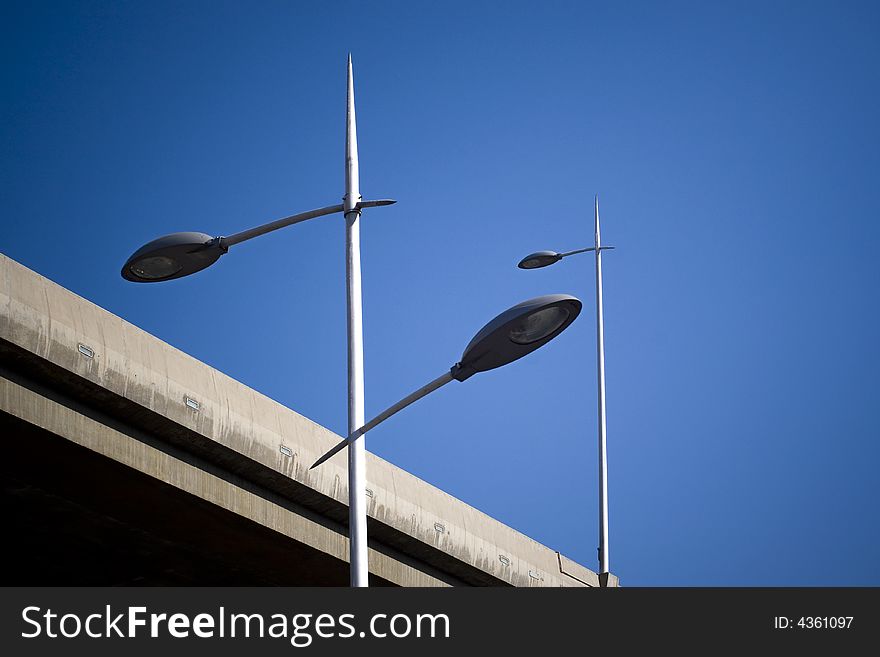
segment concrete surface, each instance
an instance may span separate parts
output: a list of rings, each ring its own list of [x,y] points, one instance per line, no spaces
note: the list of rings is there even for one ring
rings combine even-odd
[[[218,562],[245,569],[237,581],[267,583],[284,581],[283,555],[286,548],[307,555],[330,575],[319,583],[345,584],[340,578],[347,570],[347,477],[344,451],[313,472],[307,467],[340,439],[338,435],[180,351],[0,254],[0,412],[5,420],[4,450],[17,453],[18,469],[36,480],[41,468],[32,466],[36,455],[12,448],[10,441],[29,439],[32,444],[55,445],[38,458],[49,458],[64,445],[69,458],[94,461],[93,471],[108,476],[121,466],[162,487],[162,496],[175,500],[170,508],[212,509],[234,524],[242,537],[256,531],[280,561],[254,576],[230,548]],[[485,585],[540,586],[600,586],[598,574],[368,452],[367,459],[371,582],[403,586]],[[22,482],[10,473],[5,502],[21,503],[23,499],[59,499],[58,493],[45,493],[45,483]],[[140,546],[155,555],[160,545],[181,536],[168,530],[169,535]],[[206,575],[188,569],[180,581],[198,581]],[[33,496],[7,492],[29,490],[28,485],[43,492]],[[125,524],[125,512],[117,509],[112,517]],[[70,485],[64,495],[76,495],[76,485]],[[198,535],[186,538],[198,546]],[[303,572],[303,582],[313,581]]]

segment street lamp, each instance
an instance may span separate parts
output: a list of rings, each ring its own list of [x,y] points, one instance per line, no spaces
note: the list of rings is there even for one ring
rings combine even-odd
[[[477,373],[497,368],[519,359],[542,346],[557,336],[573,322],[581,311],[582,303],[575,297],[563,294],[554,294],[535,298],[519,303],[500,314],[484,326],[466,347],[460,361],[442,375],[385,410],[363,426],[357,429],[318,459],[309,469],[319,466],[362,435],[404,408],[453,380],[464,381]]]
[[[349,54],[348,63],[345,155],[345,193],[342,204],[329,206],[286,217],[225,237],[216,237],[196,232],[175,233],[161,237],[143,246],[130,256],[122,268],[122,277],[133,282],[162,282],[193,274],[213,264],[234,245],[278,229],[317,217],[342,212],[346,222],[346,265],[348,352],[348,424],[350,432],[363,425],[364,417],[362,317],[359,224],[362,208],[394,204],[395,200],[362,201],[359,190],[359,176],[352,62]],[[351,443],[349,451],[349,515],[351,586],[362,587],[368,586],[365,457],[364,440]]]
[[[370,429],[391,415],[453,379],[464,381],[475,373],[499,367],[530,353],[558,335],[576,318],[581,309],[581,301],[567,295],[552,295],[529,300],[502,313],[480,331],[466,348],[461,360],[447,373],[364,425],[362,318],[359,221],[362,208],[390,205],[397,202],[389,199],[365,201],[360,197],[352,63],[349,55],[348,73],[345,163],[345,194],[342,204],[328,206],[286,217],[228,236],[215,237],[201,232],[181,232],[169,234],[147,243],[132,254],[122,267],[121,275],[128,281],[144,283],[169,281],[201,271],[218,261],[232,246],[270,232],[314,218],[342,212],[346,221],[346,266],[348,345],[348,437],[321,461],[349,445],[349,521],[351,585],[359,588],[368,586],[365,455],[364,441],[359,439]]]
[[[538,251],[527,256],[518,263],[520,269],[533,269],[542,268],[556,263],[568,256],[591,251],[595,253],[596,271],[597,341],[598,411],[599,475],[599,542],[598,553],[600,574],[609,574],[608,523],[606,431],[604,341],[601,252],[615,247],[601,245],[600,232],[598,196],[595,197],[594,229],[595,246],[562,253],[552,251]]]

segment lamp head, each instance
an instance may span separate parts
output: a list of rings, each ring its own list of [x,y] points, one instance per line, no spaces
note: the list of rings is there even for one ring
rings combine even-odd
[[[150,242],[140,248],[131,255],[123,266],[121,273],[124,279],[134,282],[159,282],[179,278],[199,271],[211,265],[222,255],[228,251],[222,239],[198,232],[180,232],[164,236]]]
[[[518,359],[542,346],[557,336],[575,320],[582,308],[582,303],[575,297],[563,293],[533,298],[516,305],[497,316],[483,327],[466,347],[459,363],[453,367],[453,378],[463,382],[475,373],[494,369]]]
[[[538,251],[527,256],[518,263],[518,267],[522,269],[534,269],[548,266],[553,264],[562,259],[563,255],[554,251]]]

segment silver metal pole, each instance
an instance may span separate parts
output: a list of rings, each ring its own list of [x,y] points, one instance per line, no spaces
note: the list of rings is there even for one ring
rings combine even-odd
[[[595,197],[595,244],[596,270],[597,337],[598,387],[599,468],[599,573],[609,573],[608,524],[607,477],[606,432],[605,387],[604,348],[604,331],[602,285],[601,243],[600,232],[598,196]]]
[[[347,294],[348,362],[348,422],[349,434],[364,425],[364,389],[362,311],[360,250],[360,207],[359,177],[352,63],[350,54],[348,61],[344,208],[346,224],[346,272]],[[364,437],[360,437],[349,446],[349,523],[350,545],[350,583],[352,587],[367,587],[369,575],[368,559],[365,459]]]

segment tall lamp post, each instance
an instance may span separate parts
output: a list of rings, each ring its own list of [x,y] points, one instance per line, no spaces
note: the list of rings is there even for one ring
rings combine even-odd
[[[499,367],[527,354],[553,339],[575,320],[581,309],[581,301],[567,295],[550,295],[523,302],[499,315],[482,329],[467,347],[461,361],[442,376],[392,407],[365,425],[364,412],[362,318],[359,222],[362,209],[393,204],[391,199],[364,201],[360,197],[352,64],[349,55],[348,66],[345,160],[345,193],[342,204],[328,206],[286,217],[224,237],[215,237],[199,232],[179,232],[163,236],[146,244],[134,252],[123,265],[121,273],[124,279],[134,282],[161,282],[180,278],[200,271],[213,264],[233,246],[267,233],[317,217],[343,212],[346,223],[346,267],[348,346],[348,437],[315,464],[319,464],[345,447],[349,446],[349,514],[351,587],[368,587],[368,553],[364,433],[406,406],[452,380],[464,381],[475,373]]]
[[[283,218],[225,237],[213,237],[203,233],[189,232],[169,234],[146,244],[129,257],[122,269],[122,276],[132,282],[159,282],[179,278],[199,271],[213,264],[234,245],[278,229],[314,218],[342,212],[346,223],[346,270],[348,358],[348,421],[349,433],[362,426],[364,418],[362,311],[360,251],[360,215],[363,208],[394,204],[394,200],[363,201],[360,194],[352,61],[348,57],[345,157],[345,192],[342,204],[328,206]],[[365,456],[364,439],[351,442],[349,453],[349,518],[351,587],[366,587],[368,583],[366,512]]]
[[[518,267],[524,269],[534,269],[549,266],[568,256],[593,251],[595,256],[596,278],[597,354],[598,398],[598,438],[599,460],[599,536],[598,557],[600,574],[609,574],[608,518],[607,469],[606,436],[605,382],[602,266],[602,251],[616,248],[601,245],[598,196],[595,196],[594,217],[594,246],[563,253],[552,251],[541,251],[528,255],[519,262]]]
[[[359,172],[352,64],[350,54],[348,60],[345,156],[345,181],[344,214],[346,225],[346,277],[347,299],[348,375],[348,427],[349,433],[364,423],[364,387],[361,277],[360,250],[360,210]],[[361,438],[350,445],[348,457],[349,503],[350,563],[350,586],[355,587],[367,587],[369,577],[368,556],[365,448],[365,439]]]

